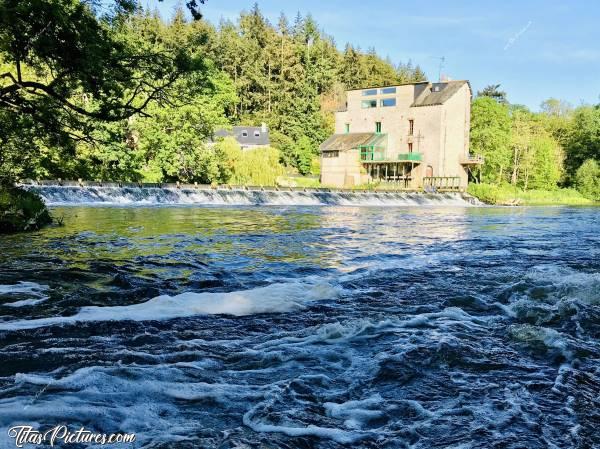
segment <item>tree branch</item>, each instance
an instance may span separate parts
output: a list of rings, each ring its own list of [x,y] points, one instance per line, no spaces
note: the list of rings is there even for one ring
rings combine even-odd
[[[55,91],[52,87],[53,82],[48,85],[35,81],[23,81],[19,82],[9,71],[1,76],[12,80],[13,84],[0,89],[0,98],[23,89],[32,94],[39,94],[40,91],[77,113],[83,116],[108,122],[113,122],[123,120],[137,113],[144,116],[149,116],[144,110],[150,102],[157,99],[158,95],[165,89],[171,86],[178,78],[179,74],[172,75],[169,80],[158,86],[152,86],[147,83],[140,83],[126,104],[114,107],[112,112],[99,112],[89,111],[73,103]],[[140,106],[132,106],[133,101],[137,98],[144,84],[151,88],[147,96]]]

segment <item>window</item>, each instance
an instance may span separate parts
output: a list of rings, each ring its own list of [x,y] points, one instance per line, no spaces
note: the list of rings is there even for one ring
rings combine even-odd
[[[347,123],[345,125],[345,132],[347,135],[350,131],[350,125],[351,124]]]
[[[410,119],[412,120],[409,120],[409,135],[411,135],[411,137],[414,133],[414,120]]]
[[[381,107],[392,107],[396,106],[396,98],[385,98],[387,99],[382,99],[380,102]]]
[[[364,100],[366,101],[362,101],[362,108],[364,109],[369,108],[373,108],[377,107],[377,100]]]
[[[382,124],[381,122],[377,122],[375,123],[376,133],[381,133],[382,129]]]
[[[258,131],[254,131],[254,137],[260,137],[260,132]]]
[[[408,144],[408,152],[411,153],[413,152],[413,144],[414,143],[410,142]]]
[[[335,151],[323,151],[322,155],[324,159],[325,158],[335,158],[339,157],[339,151],[337,150],[333,150]]]
[[[383,161],[386,159],[385,150],[383,147],[370,145],[362,145],[357,148],[360,150],[360,160],[365,161]]]
[[[377,95],[377,89],[370,89],[362,91],[362,95],[365,96],[370,96]]]
[[[380,91],[380,93],[385,95],[386,94],[395,94],[396,92],[396,87],[389,87],[387,88],[382,88]]]
[[[248,132],[247,130],[243,130],[242,133],[242,137],[248,137]]]

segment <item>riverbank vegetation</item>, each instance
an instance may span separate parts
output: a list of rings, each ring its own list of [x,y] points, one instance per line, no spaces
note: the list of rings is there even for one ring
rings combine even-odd
[[[0,187],[0,233],[5,233],[37,230],[53,221],[41,198],[35,193],[11,187]]]
[[[424,73],[409,61],[395,64],[378,56],[374,48],[364,51],[349,44],[342,48],[309,16],[289,18],[283,15],[274,24],[268,21],[257,6],[240,14],[237,20],[213,24],[200,19],[199,2],[186,2],[189,8],[178,7],[169,19],[130,0],[105,2],[76,0],[50,0],[39,3],[5,0],[0,3],[0,182],[4,186],[23,178],[50,178],[125,181],[218,183],[272,185],[287,175],[318,175],[318,145],[333,131],[334,111],[344,107],[345,90],[375,85],[388,85],[425,80]],[[546,100],[539,113],[509,102],[498,86],[488,86],[474,98],[472,110],[471,152],[485,156],[486,164],[472,176],[484,184],[471,189],[475,194],[504,201],[504,192],[547,192],[547,197],[566,198],[563,188],[575,188],[591,201],[600,199],[598,164],[600,160],[600,109],[594,105],[571,106],[555,99]],[[213,139],[215,129],[237,125],[255,125],[265,122],[270,128],[271,148],[242,151],[234,141]],[[315,184],[314,178],[300,179],[301,183]]]
[[[487,86],[473,101],[471,119],[471,142],[470,149],[472,153],[484,156],[485,164],[473,177],[482,181],[482,185],[470,185],[469,191],[483,201],[497,203],[519,202],[523,204],[582,204],[600,200],[600,171],[598,165],[600,158],[600,106],[582,105],[576,108],[553,98],[542,103],[540,112],[532,112],[523,106],[509,103],[504,92],[500,91],[498,86]]]
[[[506,183],[500,185],[481,183],[470,183],[468,189],[468,193],[482,201],[489,204],[502,205],[587,205],[593,204],[592,200],[587,198],[574,188],[563,188],[550,190],[536,189],[525,190],[510,184]]]
[[[344,103],[344,89],[373,84],[391,84],[425,79],[421,70],[410,63],[396,65],[379,57],[372,48],[365,52],[348,44],[342,52],[312,18],[298,15],[292,20],[282,15],[275,25],[268,21],[257,6],[240,14],[238,21],[212,24],[204,20],[192,20],[188,10],[179,6],[168,20],[130,0],[107,2],[60,0],[46,1],[38,8],[30,2],[6,0],[1,3],[0,83],[0,165],[3,179],[42,178],[168,182],[233,183],[257,179],[243,164],[277,160],[274,166],[252,169],[279,172],[281,164],[302,174],[310,173],[319,144],[333,131],[333,112]],[[270,127],[273,149],[233,159],[210,141],[216,129],[237,124],[254,125],[264,122]],[[274,182],[272,174],[260,182]]]

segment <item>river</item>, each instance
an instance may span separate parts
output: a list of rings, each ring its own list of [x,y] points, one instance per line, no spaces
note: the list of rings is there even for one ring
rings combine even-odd
[[[15,447],[6,430],[20,423],[44,429],[60,424],[107,433],[136,433],[135,447],[170,448],[600,448],[600,208],[572,208],[219,206],[121,207],[97,206],[53,206],[53,215],[64,218],[64,226],[0,238],[0,447]]]

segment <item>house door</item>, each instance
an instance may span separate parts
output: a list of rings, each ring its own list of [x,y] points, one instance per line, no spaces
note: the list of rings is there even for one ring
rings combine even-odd
[[[426,169],[426,177],[433,177],[433,167],[429,165],[428,165]]]

